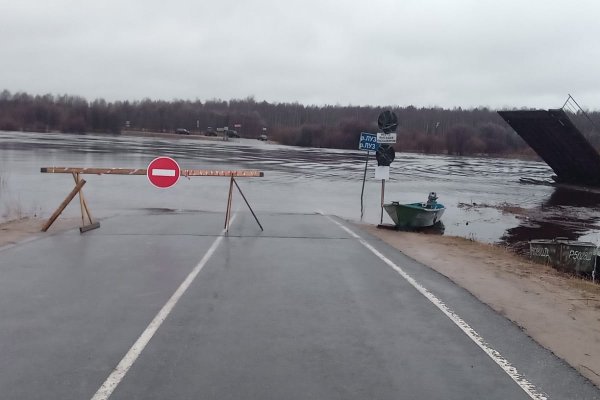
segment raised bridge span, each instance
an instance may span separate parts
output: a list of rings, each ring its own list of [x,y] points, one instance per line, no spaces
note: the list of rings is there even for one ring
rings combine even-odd
[[[600,155],[571,120],[565,111],[561,109],[542,110],[502,111],[497,112],[556,173],[555,180],[560,183],[566,183],[580,185],[600,186]]]

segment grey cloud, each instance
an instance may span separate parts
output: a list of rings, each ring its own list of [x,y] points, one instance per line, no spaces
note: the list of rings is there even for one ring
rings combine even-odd
[[[600,8],[594,1],[582,1],[571,7],[557,1],[372,1],[368,2],[300,1],[151,1],[126,1],[106,0],[102,2],[59,0],[46,3],[29,0],[14,2],[0,0],[0,46],[4,60],[0,65],[0,88],[38,93],[69,93],[109,99],[174,98],[241,98],[251,95],[269,101],[297,101],[309,104],[349,104],[488,107],[557,107],[570,92],[591,108],[599,108],[600,92],[596,77],[600,60],[595,40],[600,30],[595,20]]]

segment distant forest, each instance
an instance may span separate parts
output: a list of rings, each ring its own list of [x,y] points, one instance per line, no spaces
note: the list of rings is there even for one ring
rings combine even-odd
[[[69,95],[31,95],[23,92],[13,93],[5,90],[0,93],[0,130],[15,131],[82,133],[106,133],[119,134],[124,130],[136,130],[168,132],[181,128],[194,132],[204,132],[209,128],[227,127],[237,130],[242,137],[256,138],[265,132],[271,140],[287,145],[349,149],[357,149],[359,132],[377,132],[376,118],[383,109],[390,109],[396,113],[399,119],[397,151],[419,152],[432,154],[525,156],[534,154],[524,141],[509,127],[495,111],[487,108],[464,109],[460,108],[446,109],[439,108],[347,106],[308,106],[296,103],[280,103],[258,102],[251,98],[226,101],[218,100],[198,101],[180,100],[164,101],[160,100],[122,101],[108,102],[102,99],[89,101],[82,97]],[[600,146],[600,135],[593,134],[593,126],[585,121],[580,127],[596,147]],[[598,113],[591,113],[592,119],[598,120]],[[232,128],[239,124],[242,128]]]

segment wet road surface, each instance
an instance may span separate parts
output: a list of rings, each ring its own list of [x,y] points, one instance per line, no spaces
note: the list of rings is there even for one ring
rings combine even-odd
[[[81,235],[75,230],[0,250],[0,385],[3,399],[190,399],[284,398],[289,399],[457,399],[600,398],[600,392],[566,364],[528,338],[518,328],[443,277],[343,221],[318,214],[260,214],[265,231],[261,232],[249,214],[238,213],[228,235],[222,235],[222,213],[178,213],[121,216],[104,220],[100,229]],[[466,333],[471,328],[482,338],[479,343]],[[457,314],[445,315],[443,306]],[[497,360],[510,362],[514,371]],[[429,298],[416,288],[426,288]],[[461,329],[456,319],[468,326]]]

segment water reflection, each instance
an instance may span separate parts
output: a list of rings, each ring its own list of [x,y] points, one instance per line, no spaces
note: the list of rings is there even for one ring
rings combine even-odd
[[[540,205],[528,211],[526,215],[520,217],[522,221],[518,226],[508,229],[500,242],[524,253],[528,251],[528,241],[536,239],[551,239],[557,237],[564,237],[570,240],[578,240],[591,230],[595,229],[600,221],[600,192],[583,191],[557,187],[552,193],[548,199]]]

